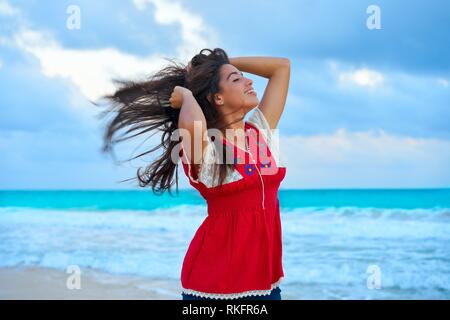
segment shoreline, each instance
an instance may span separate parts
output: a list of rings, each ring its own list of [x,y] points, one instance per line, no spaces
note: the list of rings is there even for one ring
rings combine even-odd
[[[181,287],[176,280],[172,280],[152,279],[139,276],[117,275],[96,270],[90,269],[82,269],[80,276],[80,285],[79,289],[69,289],[66,284],[67,279],[72,275],[58,269],[31,266],[29,267],[0,267],[0,300],[10,300],[14,299],[33,300],[39,299],[48,300],[77,300],[81,299],[102,300],[181,300]]]

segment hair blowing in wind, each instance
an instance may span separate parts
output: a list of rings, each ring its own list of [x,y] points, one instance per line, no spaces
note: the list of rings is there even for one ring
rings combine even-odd
[[[188,71],[185,65],[180,65],[174,62],[153,74],[145,81],[119,80],[113,81],[119,86],[113,94],[102,97],[108,102],[109,108],[101,113],[100,117],[113,116],[107,123],[103,141],[102,152],[110,152],[114,157],[113,144],[139,136],[149,137],[156,133],[161,131],[161,142],[156,146],[128,160],[130,161],[148,154],[155,155],[154,160],[144,168],[138,168],[136,177],[122,181],[137,179],[140,187],[150,186],[155,194],[162,194],[167,190],[171,195],[171,188],[175,183],[178,194],[178,162],[172,161],[172,152],[180,142],[180,138],[175,140],[172,136],[178,127],[180,109],[172,108],[169,100],[175,87],[179,86],[189,89],[192,93],[204,114],[208,128],[215,128],[222,130],[225,126],[213,102],[208,101],[208,95],[219,92],[219,70],[222,65],[230,62],[224,50],[217,48],[213,50],[204,49],[192,58]],[[222,184],[228,170],[233,170],[233,164],[224,164],[219,166],[219,184]],[[119,130],[126,130],[123,134],[119,135]]]

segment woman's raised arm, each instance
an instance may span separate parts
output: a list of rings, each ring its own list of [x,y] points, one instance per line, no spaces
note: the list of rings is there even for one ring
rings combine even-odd
[[[206,136],[207,124],[204,114],[192,93],[189,89],[180,86],[176,86],[173,91],[170,100],[169,100],[173,108],[180,108],[180,111],[178,123],[178,128],[186,130],[189,136],[187,142],[183,136],[183,149],[185,150],[189,163],[200,164],[203,159],[203,155],[207,145],[208,141],[202,138]]]
[[[270,79],[258,106],[266,118],[271,129],[275,129],[277,126],[283,112],[287,97],[290,77],[290,60],[286,58],[268,57],[236,57],[234,58],[230,58],[230,63],[243,72],[250,73]]]

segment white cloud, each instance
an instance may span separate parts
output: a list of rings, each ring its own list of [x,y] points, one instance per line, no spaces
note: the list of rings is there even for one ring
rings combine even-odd
[[[115,78],[134,78],[147,76],[170,63],[163,58],[170,56],[185,64],[200,49],[214,44],[215,33],[205,25],[201,17],[185,10],[180,4],[157,0],[134,0],[135,6],[142,11],[149,2],[155,5],[155,20],[162,25],[179,24],[181,28],[180,32],[182,41],[176,49],[177,57],[171,54],[155,53],[147,57],[142,58],[111,48],[89,49],[67,49],[62,46],[51,36],[41,31],[35,31],[25,28],[14,36],[15,45],[34,56],[39,60],[43,74],[49,77],[63,77],[78,87],[82,94],[86,97],[94,100],[114,90],[114,86],[111,80]]]
[[[373,88],[382,85],[384,81],[384,77],[382,73],[377,71],[366,68],[361,68],[363,69],[359,69],[346,72],[341,72],[338,77],[340,84],[351,84],[363,87],[368,87]]]
[[[80,89],[81,93],[90,99],[96,99],[103,95],[112,91],[114,87],[111,81],[112,78],[133,77],[144,76],[168,63],[161,55],[155,54],[146,58],[139,58],[135,56],[121,52],[113,48],[106,48],[95,50],[85,50],[65,49],[57,42],[49,36],[35,31],[28,30],[24,30],[15,35],[15,41],[18,47],[30,53],[39,59],[43,74],[49,77],[61,77],[69,80]]]
[[[7,16],[13,16],[18,14],[19,12],[19,10],[10,4],[5,0],[0,0],[0,15]]]
[[[219,42],[216,32],[205,23],[201,16],[189,11],[179,3],[171,1],[159,0],[132,0],[138,10],[144,10],[148,4],[153,4],[155,8],[154,15],[155,21],[162,25],[180,25],[181,29],[180,34],[182,41],[181,45],[177,49],[178,58],[184,60],[190,59],[194,55],[204,48],[217,47]]]
[[[444,78],[440,78],[436,79],[437,83],[441,86],[445,88],[448,88],[449,86],[449,80],[448,80]]]
[[[450,141],[437,139],[411,138],[413,137],[391,135],[382,130],[371,130],[363,132],[347,132],[344,128],[328,135],[302,136],[280,136],[281,158],[287,166],[287,175],[282,184],[283,188],[314,188],[325,187],[330,188],[393,187],[441,187],[450,185],[450,170],[448,164],[450,160]]]

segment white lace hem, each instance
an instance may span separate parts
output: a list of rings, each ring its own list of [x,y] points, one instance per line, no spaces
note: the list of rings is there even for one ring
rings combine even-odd
[[[182,288],[183,293],[205,298],[220,299],[234,299],[249,296],[270,295],[272,290],[280,285],[284,277],[280,277],[280,279],[271,285],[271,289],[267,290],[257,290],[247,291],[239,293],[224,294],[212,293],[208,293],[197,291],[190,289]]]

